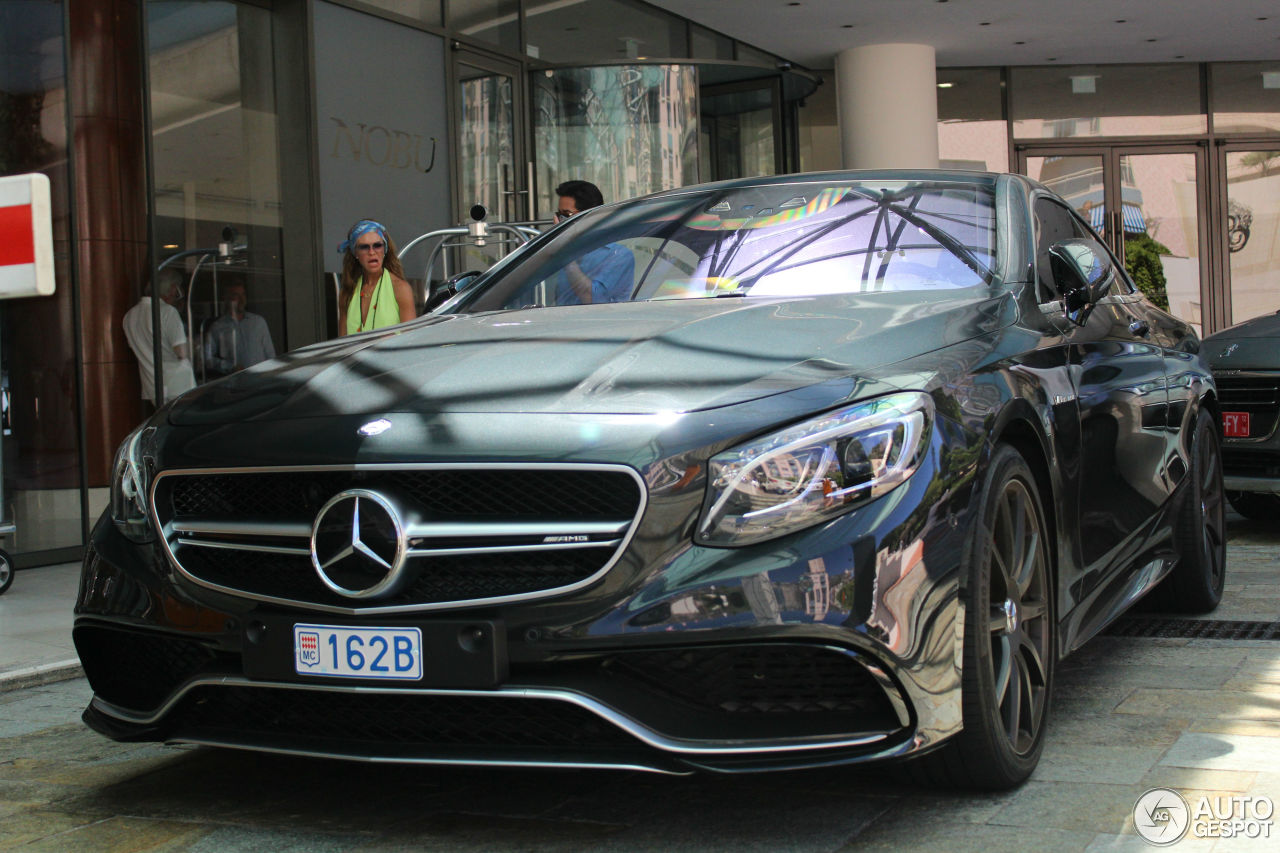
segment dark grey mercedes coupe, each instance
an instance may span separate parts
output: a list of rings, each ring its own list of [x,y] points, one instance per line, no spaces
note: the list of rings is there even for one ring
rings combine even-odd
[[[110,509],[97,524],[84,563],[73,637],[95,695],[83,718],[105,736],[396,762],[741,772],[897,759],[918,779],[977,788],[1008,788],[1029,776],[1042,752],[1056,664],[1145,595],[1187,612],[1213,609],[1224,585],[1224,525],[1219,403],[1191,327],[1148,303],[1080,217],[1046,188],[1017,175],[923,171],[807,174],[688,187],[589,211],[565,221],[468,282],[431,314],[389,329],[310,346],[186,394],[131,434],[117,456]]]

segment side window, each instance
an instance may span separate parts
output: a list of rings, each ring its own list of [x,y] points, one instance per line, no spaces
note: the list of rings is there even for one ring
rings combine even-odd
[[[1045,197],[1035,199],[1033,211],[1036,241],[1036,270],[1039,301],[1043,303],[1061,299],[1062,291],[1053,278],[1049,254],[1049,247],[1061,240],[1092,236],[1064,205]]]

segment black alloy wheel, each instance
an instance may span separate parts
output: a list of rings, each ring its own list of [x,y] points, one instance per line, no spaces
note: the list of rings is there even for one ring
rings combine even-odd
[[[14,578],[14,569],[12,559],[8,553],[0,548],[0,595],[9,589],[13,582]]]
[[[1150,605],[1163,610],[1185,613],[1206,613],[1215,609],[1221,599],[1225,581],[1226,555],[1226,495],[1223,485],[1221,444],[1213,415],[1202,409],[1197,416],[1190,449],[1190,466],[1184,487],[1186,492],[1178,512],[1175,534],[1177,561],[1169,574],[1152,593]]]
[[[1017,786],[1032,773],[1042,752],[1056,656],[1053,592],[1048,530],[1034,477],[1023,457],[1011,446],[1001,445],[994,452],[980,498],[979,514],[966,548],[964,600],[966,604],[962,684],[964,729],[941,750],[914,763],[912,776],[922,781],[972,789],[999,790]]]

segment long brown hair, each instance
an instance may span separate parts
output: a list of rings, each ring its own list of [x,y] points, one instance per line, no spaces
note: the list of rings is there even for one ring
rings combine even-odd
[[[341,285],[339,295],[339,323],[345,324],[350,302],[363,277],[363,268],[355,254],[355,245],[353,240],[343,254]],[[378,231],[386,245],[383,262],[384,269],[396,278],[405,279],[404,271],[394,242],[388,233]]]

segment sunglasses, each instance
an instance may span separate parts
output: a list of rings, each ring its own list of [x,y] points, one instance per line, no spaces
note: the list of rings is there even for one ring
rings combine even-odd
[[[570,211],[561,209],[555,212],[555,217],[559,220],[570,218],[575,215],[577,211]]]
[[[379,251],[383,250],[385,246],[384,242],[379,241],[369,244],[361,244],[357,243],[354,248],[358,252],[362,252]]]

